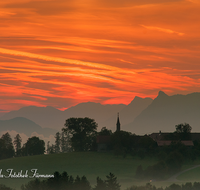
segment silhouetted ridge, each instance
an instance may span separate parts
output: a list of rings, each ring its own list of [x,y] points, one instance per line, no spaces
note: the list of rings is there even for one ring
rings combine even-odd
[[[56,130],[48,128],[43,128],[34,122],[26,118],[22,117],[15,117],[15,118],[8,120],[0,120],[0,125],[1,127],[0,132],[3,131],[8,131],[6,130],[12,131],[12,130],[17,132],[18,133],[23,133],[27,135],[27,136],[31,136],[32,133],[35,132],[39,134],[42,134],[47,137],[52,134],[55,134],[56,132]]]
[[[133,122],[121,127],[125,130],[133,132],[137,134],[142,134],[156,132],[160,131],[171,132],[175,131],[175,125],[182,123],[189,123],[192,127],[192,131],[197,132],[200,130],[199,126],[200,118],[199,120],[200,110],[200,93],[194,93],[186,95],[182,95],[178,94],[177,95],[169,96],[160,90],[157,96],[149,106],[145,109],[135,118]]]
[[[158,96],[159,97],[168,97],[168,95],[162,91],[159,91]]]

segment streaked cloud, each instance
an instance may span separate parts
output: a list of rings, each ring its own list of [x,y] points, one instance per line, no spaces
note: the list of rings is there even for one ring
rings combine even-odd
[[[176,34],[180,36],[183,36],[185,34],[183,33],[177,32],[170,29],[161,28],[159,27],[150,26],[140,25],[143,27],[150,30],[155,30],[167,33],[172,34]]]
[[[79,0],[74,1],[54,0],[9,0],[0,3],[0,20],[1,24],[0,45],[0,109],[7,111],[29,105],[43,106],[50,105],[62,110],[81,102],[91,101],[103,103],[123,103],[128,104],[135,96],[156,98],[158,90],[163,90],[170,94],[180,93],[184,94],[200,90],[199,64],[200,56],[199,43],[200,25],[199,4],[183,0],[144,0],[140,1],[132,0],[85,1]]]

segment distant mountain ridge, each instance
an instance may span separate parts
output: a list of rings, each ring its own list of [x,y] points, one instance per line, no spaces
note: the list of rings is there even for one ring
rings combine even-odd
[[[141,98],[136,96],[131,102],[131,103],[126,106],[119,112],[120,122],[122,126],[127,124],[131,122],[145,109],[151,104],[153,100],[150,98]],[[103,126],[110,126],[110,127],[114,132],[116,128],[117,115],[115,111],[114,115],[107,120],[103,122],[100,122],[100,125]],[[123,126],[122,129],[123,131]]]
[[[146,134],[154,132],[159,132],[160,130],[164,132],[171,132],[175,131],[175,125],[185,122],[191,124],[193,132],[200,132],[200,93],[197,92],[186,95],[182,95],[178,94],[177,95],[169,96],[163,92],[161,90],[158,95],[148,107],[141,112],[141,114],[136,117],[133,122],[122,127],[125,130],[130,131],[137,134]]]
[[[94,119],[97,123],[104,119],[106,119],[113,115],[114,111],[116,113],[125,107],[126,105],[122,104],[116,105],[103,105],[99,103],[88,102],[86,103],[81,103],[75,106],[71,107],[64,111],[61,111],[57,109],[50,106],[44,107],[29,106],[21,108],[21,109],[13,111],[11,111],[0,117],[0,120],[7,120],[12,119],[16,117],[23,117],[35,122],[43,128],[51,128],[59,130],[64,127],[65,120],[71,117],[89,117]]]
[[[83,103],[73,106],[69,108],[64,111],[61,111],[55,108],[49,106],[45,107],[40,107],[32,106],[24,107],[18,110],[11,111],[0,117],[0,120],[7,120],[12,119],[16,117],[23,117],[35,122],[35,123],[39,125],[43,128],[50,128],[54,129],[59,130],[64,127],[65,120],[71,117],[89,117],[95,119],[99,126],[99,129],[105,126],[110,129],[114,129],[115,131],[116,119],[117,113],[120,112],[120,118],[123,123],[128,123],[132,121],[144,109],[153,101],[149,98],[144,98],[135,97],[132,102],[128,105],[120,104],[108,105],[103,105],[99,103],[89,102]]]
[[[56,133],[57,131],[54,129],[47,128],[43,128],[38,125],[32,121],[26,118],[21,117],[17,117],[9,120],[0,120],[0,132],[5,131],[16,131],[18,133],[23,133],[27,135],[27,136],[31,136],[32,133],[35,132],[38,134],[42,134],[46,137],[48,137],[48,136]]]
[[[171,132],[175,131],[175,125],[185,122],[191,124],[193,132],[200,132],[200,93],[198,92],[185,95],[176,94],[178,95],[169,96],[160,90],[156,99],[135,97],[131,103],[127,105],[120,104],[118,105],[103,105],[99,103],[90,102],[84,103],[79,104],[68,109],[64,111],[57,110],[57,109],[49,106],[45,107],[41,107],[31,106],[22,108],[18,110],[9,112],[0,118],[0,120],[6,120],[12,119],[16,117],[24,117],[35,122],[37,124],[43,128],[51,128],[60,131],[60,129],[64,127],[65,120],[71,117],[89,117],[95,119],[99,126],[98,130],[105,126],[109,129],[116,130],[117,113],[119,112],[120,116],[121,128],[122,130],[129,131],[136,134],[147,134],[160,131],[167,132]]]

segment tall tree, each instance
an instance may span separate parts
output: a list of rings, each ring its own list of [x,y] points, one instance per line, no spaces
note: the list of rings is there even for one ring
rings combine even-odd
[[[62,131],[61,136],[61,150],[64,154],[64,152],[69,152],[71,147],[70,144],[70,138],[71,138],[69,133],[67,132]]]
[[[15,138],[14,136],[14,140],[13,143],[15,147],[15,151],[17,156],[21,155],[20,154],[21,147],[22,139],[18,133]]]
[[[55,153],[60,153],[61,140],[61,136],[59,132],[57,132],[55,136]]]
[[[47,144],[47,148],[46,153],[49,154],[50,152],[50,141],[48,141]]]
[[[106,190],[107,186],[106,187],[106,182],[100,178],[98,176],[97,178],[97,185],[92,189],[95,190]]]
[[[8,132],[4,134],[3,134],[1,138],[1,140],[2,140],[0,144],[1,144],[1,149],[0,147],[3,156],[1,157],[5,158],[8,158],[13,157],[15,152],[14,149],[12,141],[12,139],[9,133]]]
[[[70,138],[72,148],[76,151],[86,151],[91,149],[92,148],[92,144],[94,140],[94,136],[97,132],[97,123],[92,119],[86,117],[84,118],[71,118],[67,119],[65,124],[64,124],[66,128],[63,128],[63,131],[70,134],[71,136],[71,140]]]
[[[120,186],[121,187],[117,181],[117,177],[115,177],[115,175],[111,173],[110,172],[108,176],[105,177],[108,179],[104,181],[106,181],[107,190],[120,190]]]

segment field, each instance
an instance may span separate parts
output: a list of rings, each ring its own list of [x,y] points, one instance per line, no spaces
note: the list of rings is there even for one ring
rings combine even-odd
[[[200,167],[196,167],[198,168],[195,168],[186,172],[183,172],[185,173],[179,175],[177,178],[178,180],[189,181],[191,182],[196,181],[200,181]]]
[[[134,178],[135,173],[137,166],[141,164],[145,168],[150,165],[155,164],[156,160],[152,158],[147,158],[142,160],[136,157],[131,157],[122,158],[121,156],[117,157],[110,153],[86,152],[74,152],[70,153],[66,153],[46,155],[32,156],[15,158],[3,160],[0,161],[0,169],[2,169],[4,176],[9,174],[5,171],[8,169],[13,169],[13,172],[19,172],[22,170],[24,174],[27,169],[31,177],[31,169],[38,169],[38,174],[52,174],[56,171],[62,172],[65,171],[70,175],[74,177],[78,175],[81,176],[85,175],[90,182],[93,187],[96,183],[96,177],[98,176],[103,179],[106,179],[106,177],[110,172],[114,173],[121,185],[123,190],[132,185],[140,185],[145,184],[150,181],[139,181]],[[31,179],[0,178],[0,182],[10,187],[16,188],[16,190],[19,190],[21,185],[26,183]],[[153,182],[154,185],[159,186],[168,186],[173,182],[164,181],[162,182]]]

